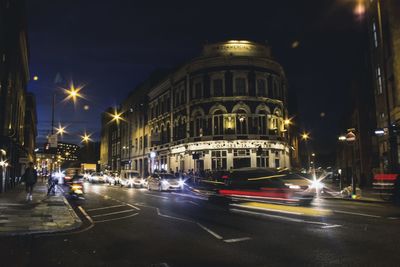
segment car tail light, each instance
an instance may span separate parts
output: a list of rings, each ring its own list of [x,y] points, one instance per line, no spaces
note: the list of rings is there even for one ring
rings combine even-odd
[[[220,178],[224,179],[228,179],[230,177],[227,175],[222,175],[222,177]]]

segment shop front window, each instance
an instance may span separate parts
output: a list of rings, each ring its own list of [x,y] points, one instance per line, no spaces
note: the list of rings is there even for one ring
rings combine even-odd
[[[226,170],[227,168],[227,151],[221,150],[219,151],[213,151],[211,152],[212,170]]]

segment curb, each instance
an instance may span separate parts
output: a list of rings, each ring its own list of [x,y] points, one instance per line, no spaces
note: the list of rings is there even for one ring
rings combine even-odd
[[[372,200],[358,199],[344,198],[326,197],[320,197],[321,199],[332,200],[340,200],[352,202],[372,203],[385,204],[391,204],[391,202],[382,200]]]

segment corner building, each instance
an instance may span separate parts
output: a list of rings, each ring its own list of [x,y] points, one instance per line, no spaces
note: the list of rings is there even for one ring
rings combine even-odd
[[[287,117],[287,83],[282,66],[272,59],[269,47],[248,41],[230,41],[220,43],[205,45],[202,55],[183,66],[149,89],[147,93],[146,109],[146,119],[134,118],[128,119],[128,123],[123,123],[128,129],[120,133],[133,133],[130,147],[129,141],[121,137],[123,148],[129,148],[130,161],[121,167],[142,170],[141,161],[146,162],[146,169],[151,172],[157,169],[174,170],[215,170],[248,167],[290,168],[288,137],[284,122]],[[139,124],[143,133],[140,137],[134,134]],[[132,113],[122,110],[128,117]],[[139,123],[145,121],[145,125]]]
[[[198,169],[209,169],[214,170],[247,167],[289,167],[289,153],[283,121],[286,113],[286,80],[282,67],[271,59],[269,47],[245,41],[230,41],[230,42],[205,45],[202,56],[185,65],[149,92],[149,124],[151,140],[151,150],[156,152],[151,164],[153,169],[179,170]],[[257,150],[261,146],[263,154],[257,157]]]

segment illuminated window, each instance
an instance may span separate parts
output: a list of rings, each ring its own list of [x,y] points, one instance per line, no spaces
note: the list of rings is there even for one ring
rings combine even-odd
[[[247,115],[245,110],[241,109],[239,110],[238,111],[236,117],[236,133],[239,134],[247,134]]]

